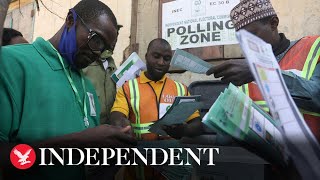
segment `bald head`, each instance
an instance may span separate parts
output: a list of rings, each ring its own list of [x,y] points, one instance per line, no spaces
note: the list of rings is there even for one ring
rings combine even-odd
[[[158,46],[159,45],[164,48],[166,49],[170,49],[171,51],[171,46],[168,41],[164,40],[166,39],[159,38],[155,38],[157,39],[153,39],[149,44],[147,50],[147,52],[149,52],[151,48],[155,46],[156,45]]]
[[[3,46],[10,45],[26,43],[28,43],[28,41],[23,37],[22,33],[14,29],[10,28],[4,28],[3,31],[3,36],[2,40],[3,44],[2,44]]]
[[[159,80],[167,73],[169,69],[172,56],[171,46],[170,45],[166,40],[159,38],[158,38],[151,41],[148,46],[147,52],[145,57],[146,61],[147,69],[146,76],[150,79],[154,81],[158,81]]]
[[[100,1],[96,0],[82,0],[77,4],[73,8],[77,14],[87,23],[90,23],[96,20],[99,16],[103,15],[107,15],[108,17],[111,21],[114,26],[118,28],[118,26],[116,18],[112,11],[107,5]]]

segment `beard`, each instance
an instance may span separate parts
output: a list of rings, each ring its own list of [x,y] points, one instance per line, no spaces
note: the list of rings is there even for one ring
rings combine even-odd
[[[150,79],[154,81],[158,81],[158,80],[162,79],[162,78],[168,71],[169,67],[165,69],[161,72],[160,72],[156,70],[152,67],[150,67],[147,63],[147,73],[148,73],[150,77],[147,77]]]

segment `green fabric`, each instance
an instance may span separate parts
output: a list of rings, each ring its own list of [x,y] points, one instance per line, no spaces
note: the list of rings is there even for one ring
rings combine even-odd
[[[56,53],[51,47],[49,42],[39,37],[33,44],[27,44],[2,47],[0,54],[0,65],[1,69],[0,74],[0,141],[4,142],[27,143],[44,140],[54,137],[81,131],[86,129],[83,120],[82,110],[77,101],[74,93],[70,85],[59,61]],[[84,172],[83,167],[73,168],[66,167],[64,168],[53,167],[41,169],[39,172],[34,174],[39,179],[56,179],[55,175],[59,175],[59,179],[81,179],[83,174],[78,172]],[[89,98],[86,98],[88,117],[91,128],[99,125],[100,111],[100,106],[94,89],[91,83],[85,78],[86,91],[93,94],[96,112],[96,116],[91,116],[93,108],[90,107]],[[81,99],[83,99],[84,95],[79,72],[71,70],[71,76],[79,92]],[[36,179],[32,175],[23,179]],[[69,67],[65,60],[65,65]]]
[[[116,86],[115,84],[110,77],[112,73],[116,71],[116,66],[114,62],[113,58],[109,58],[108,61],[108,68],[105,70],[102,64],[95,62],[83,70],[83,71],[86,76],[93,84],[96,90],[99,100],[101,107],[100,122],[101,124],[105,124],[107,119],[110,119],[110,112],[114,102],[116,94]]]

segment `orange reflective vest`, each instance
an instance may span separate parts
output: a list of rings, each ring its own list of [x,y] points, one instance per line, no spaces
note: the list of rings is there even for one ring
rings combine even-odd
[[[134,132],[137,138],[143,140],[155,140],[159,137],[157,135],[149,132],[149,126],[155,121],[161,118],[171,106],[176,96],[185,96],[188,94],[186,86],[180,83],[174,81],[168,78],[166,78],[163,86],[161,92],[159,99],[157,99],[157,95],[152,87],[149,83],[140,83],[140,77],[136,78],[137,79],[130,80],[124,84],[123,89],[130,109],[129,114],[129,119]]]
[[[296,43],[284,56],[279,63],[281,70],[288,70],[295,71],[297,75],[306,79],[310,79],[316,66],[320,59],[320,36],[309,36],[303,38]],[[304,110],[300,108],[300,111],[303,115],[306,122],[313,133],[320,143],[320,112],[312,112]],[[257,104],[261,106],[264,110],[269,111],[266,101],[264,101],[260,91],[258,87],[255,83],[250,83],[242,86],[242,90]],[[318,96],[314,98],[319,98]]]

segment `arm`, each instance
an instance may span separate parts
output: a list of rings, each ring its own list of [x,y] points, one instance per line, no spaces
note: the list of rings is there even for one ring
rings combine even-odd
[[[167,132],[167,134],[176,139],[179,139],[185,136],[190,137],[198,136],[204,134],[204,126],[202,122],[201,121],[200,117],[198,117],[191,120],[184,124],[175,125],[171,126],[165,126],[164,125],[163,130]]]
[[[3,28],[5,20],[7,13],[8,7],[9,9],[9,5],[11,1],[11,0],[0,0],[0,49],[2,45],[2,42]]]
[[[284,80],[285,80],[287,86],[290,93],[298,107],[308,111],[315,112],[320,112],[320,100],[319,96],[320,92],[320,66],[319,63],[316,67],[310,80],[300,77],[292,73],[284,72],[282,72]]]
[[[129,108],[128,103],[126,97],[124,93],[123,87],[117,91],[117,92],[114,104],[111,110],[110,121],[109,123],[112,125],[120,127],[124,127],[128,125],[130,125],[130,123],[128,119],[129,113]]]
[[[167,126],[163,127],[163,131],[164,129],[170,136],[174,138],[179,139],[185,136],[190,137],[198,136],[203,134],[205,133],[205,129],[201,120],[199,111],[197,109],[186,121],[186,123],[182,124],[175,125],[171,126]],[[186,96],[190,96],[190,95],[189,91],[186,95]],[[187,91],[187,87],[185,85],[185,87]]]
[[[126,116],[122,113],[117,111],[113,111],[111,114],[110,119],[110,124],[114,126],[121,127],[131,126],[130,125],[130,123]]]
[[[240,86],[247,83],[254,81],[254,78],[250,70],[250,68],[246,60],[244,59],[231,59],[233,60],[228,60],[219,65],[215,66],[214,66],[208,70],[206,74],[209,75],[214,74],[215,79],[216,78],[221,78],[221,81],[226,83],[230,83],[230,82],[237,86]]]
[[[68,148],[74,147],[78,148],[101,147],[123,147],[134,146],[136,142],[133,138],[129,137],[126,133],[131,131],[131,127],[128,126],[124,128],[118,128],[113,126],[107,125],[101,125],[94,128],[90,128],[83,131],[65,135],[63,136],[48,139],[30,144],[34,149],[36,151],[37,157],[40,157],[40,151],[38,148],[42,147],[43,148],[48,147],[53,148],[57,148],[61,147]],[[2,141],[0,144],[0,168],[5,169],[12,166],[9,157],[10,157],[10,153],[12,149],[18,143],[11,143]]]
[[[126,134],[126,133],[130,131],[131,127],[120,128],[108,125],[102,125],[97,127],[87,129],[83,131],[64,135],[63,136],[55,137],[44,139],[38,142],[31,142],[30,144],[37,152],[39,147],[76,147],[80,148],[87,147],[121,147],[132,146],[135,144],[135,140]],[[2,71],[0,71],[0,153],[0,169],[4,168],[8,168],[12,167],[9,157],[10,157],[10,152],[17,143],[14,141],[15,133],[13,130],[20,130],[17,126],[21,119],[20,114],[21,108],[17,105],[16,100],[18,99],[18,95],[14,94],[12,90],[12,84],[8,79],[19,79],[16,76],[8,78],[8,68],[3,64],[1,59],[0,64]],[[16,70],[14,74],[15,75],[19,74]],[[2,57],[2,53],[0,57]],[[18,142],[21,143],[25,142]]]
[[[282,72],[283,77],[290,93],[298,107],[308,111],[316,112],[320,112],[320,98],[318,98],[320,91],[320,65],[317,65],[314,71],[313,75],[310,80],[300,77],[292,73]],[[208,70],[207,75],[213,74],[217,78],[222,78],[221,81],[228,83],[230,82],[238,86],[254,81],[254,79],[249,67],[245,59],[240,59],[238,60],[229,60],[217,66],[215,66]]]
[[[184,132],[184,136],[192,137],[197,136],[204,134],[204,126],[202,122],[200,117],[195,117],[197,118],[194,118],[187,122],[187,124],[185,126]]]

